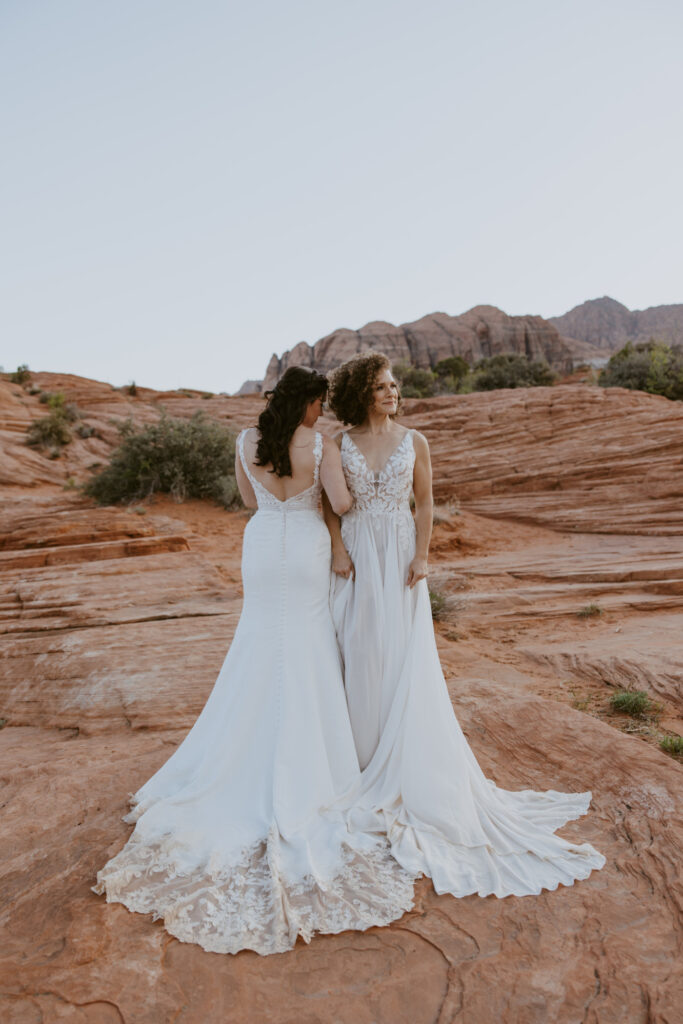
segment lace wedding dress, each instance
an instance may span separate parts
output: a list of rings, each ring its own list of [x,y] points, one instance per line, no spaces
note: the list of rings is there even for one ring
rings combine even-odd
[[[325,810],[359,780],[359,770],[345,700],[339,655],[329,608],[330,538],[319,509],[322,435],[315,435],[315,475],[310,488],[282,502],[254,478],[245,459],[243,433],[238,440],[238,452],[258,500],[258,510],[245,528],[242,562],[244,605],[235,636],[208,702],[187,737],[169,760],[135,795],[129,821],[137,824],[126,846],[98,873],[95,891],[133,910],[163,918],[166,930],[183,941],[197,943],[207,950],[233,953],[246,947],[265,955],[292,948],[299,933],[308,941],[315,931],[335,933],[389,923],[413,905],[412,878],[391,857],[386,837],[350,831],[340,810]]]
[[[588,844],[573,844],[553,834],[556,829],[587,811],[592,794],[501,790],[483,775],[453,712],[437,654],[426,580],[420,581],[411,591],[405,583],[415,548],[415,528],[409,504],[415,458],[411,431],[407,432],[381,471],[373,474],[348,432],[342,439],[342,465],[355,505],[342,519],[342,537],[356,568],[356,582],[336,577],[332,594],[333,615],[343,657],[347,702],[362,771],[361,784],[349,816],[359,829],[387,833],[395,857],[410,873],[430,875],[437,893],[522,896],[573,883],[604,864],[604,857]]]

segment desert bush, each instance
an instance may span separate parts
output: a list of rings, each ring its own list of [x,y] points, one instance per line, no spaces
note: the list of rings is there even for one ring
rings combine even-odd
[[[648,342],[636,344],[629,342],[620,350],[612,356],[599,375],[598,382],[601,387],[621,387],[661,395],[674,400],[683,400],[683,349],[679,346],[671,346],[651,338]]]
[[[659,743],[661,749],[668,753],[676,755],[683,755],[683,737],[676,735],[669,735],[662,738]]]
[[[52,457],[57,457],[62,447],[70,443],[72,436],[70,425],[78,419],[78,408],[72,403],[67,403],[63,394],[60,392],[47,395],[46,403],[50,411],[48,415],[34,421],[27,430],[27,445],[38,447],[51,450]]]
[[[131,381],[125,388],[125,389],[129,396],[133,397],[137,396],[137,386],[135,381]]]
[[[406,398],[420,398],[434,396],[436,389],[436,374],[429,370],[417,368],[407,363],[397,363],[392,368],[394,374],[400,385],[402,396]]]
[[[433,620],[439,620],[445,615],[446,609],[446,598],[438,591],[429,589],[429,597],[432,616]]]
[[[478,361],[473,368],[473,390],[477,391],[536,386],[546,386],[553,383],[555,376],[546,362],[539,360],[530,360],[526,356],[512,353],[504,353]]]
[[[64,417],[58,414],[53,413],[34,421],[27,430],[27,444],[35,447],[59,449],[68,444],[72,439],[72,434],[68,423]]]
[[[598,617],[602,615],[602,609],[596,604],[590,604],[583,607],[576,613],[578,618],[585,618]]]
[[[642,715],[652,708],[650,699],[645,691],[619,691],[612,695],[610,699],[610,705],[612,710],[618,712],[638,716]]]
[[[192,497],[213,499],[225,507],[236,506],[240,500],[235,478],[235,437],[227,428],[196,413],[190,420],[172,418],[165,415],[155,424],[136,429],[130,420],[120,427],[121,443],[113,453],[109,464],[85,485],[85,492],[102,504],[136,501],[156,492],[167,492],[179,500]]]
[[[51,412],[62,417],[69,423],[75,422],[80,416],[76,403],[66,402],[63,392],[56,392],[48,394],[47,404]]]
[[[22,386],[29,382],[31,378],[31,374],[27,364],[23,364],[17,367],[17,370],[10,375],[10,382]]]

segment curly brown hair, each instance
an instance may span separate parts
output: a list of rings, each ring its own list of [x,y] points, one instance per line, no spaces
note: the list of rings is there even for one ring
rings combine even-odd
[[[383,352],[370,351],[359,354],[341,365],[330,375],[328,401],[329,407],[342,423],[354,426],[362,424],[367,418],[369,409],[373,401],[373,393],[377,376],[384,369],[391,369],[391,362]],[[397,415],[401,408],[401,398],[399,389],[399,401]]]

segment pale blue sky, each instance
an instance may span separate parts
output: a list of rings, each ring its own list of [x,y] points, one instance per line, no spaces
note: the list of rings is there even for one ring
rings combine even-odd
[[[0,364],[83,374],[116,383],[235,391],[246,377],[261,377],[270,355],[343,326],[355,328],[377,318],[401,323],[437,310],[458,314],[478,303],[495,304],[512,314],[558,315],[584,299],[608,294],[634,308],[682,300],[683,6],[678,0],[471,0],[242,1],[193,0],[0,0],[0,203]]]

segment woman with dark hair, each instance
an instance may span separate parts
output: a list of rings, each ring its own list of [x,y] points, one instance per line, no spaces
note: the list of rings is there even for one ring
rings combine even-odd
[[[236,952],[246,947],[265,955],[290,949],[300,934],[308,941],[314,932],[337,932],[389,923],[412,905],[412,879],[392,857],[385,838],[349,830],[341,811],[328,809],[346,792],[357,788],[360,776],[345,700],[339,655],[329,605],[331,541],[320,511],[321,487],[335,513],[347,512],[351,503],[336,445],[314,430],[328,386],[325,376],[296,366],[287,370],[268,398],[257,427],[242,432],[237,442],[236,479],[246,506],[258,508],[244,532],[242,567],[245,603],[233,641],[210,697],[193,728],[169,761],[135,794],[128,819],[137,825],[125,848],[99,872],[96,890],[136,911],[153,913],[173,936],[215,952]]]
[[[343,364],[331,377],[330,407],[350,429],[338,438],[345,478],[355,504],[340,520],[328,507],[326,517],[333,541],[333,567],[337,576],[331,604],[343,659],[347,700],[362,773],[349,818],[360,829],[386,833],[397,861],[410,873],[430,876],[437,893],[523,896],[575,882],[604,864],[604,857],[589,844],[575,845],[554,834],[556,829],[587,811],[592,794],[503,790],[485,778],[454,715],[436,649],[426,577],[432,521],[431,465],[426,438],[396,422],[401,397],[386,356],[372,351]],[[415,520],[408,501],[412,490],[415,501]]]

